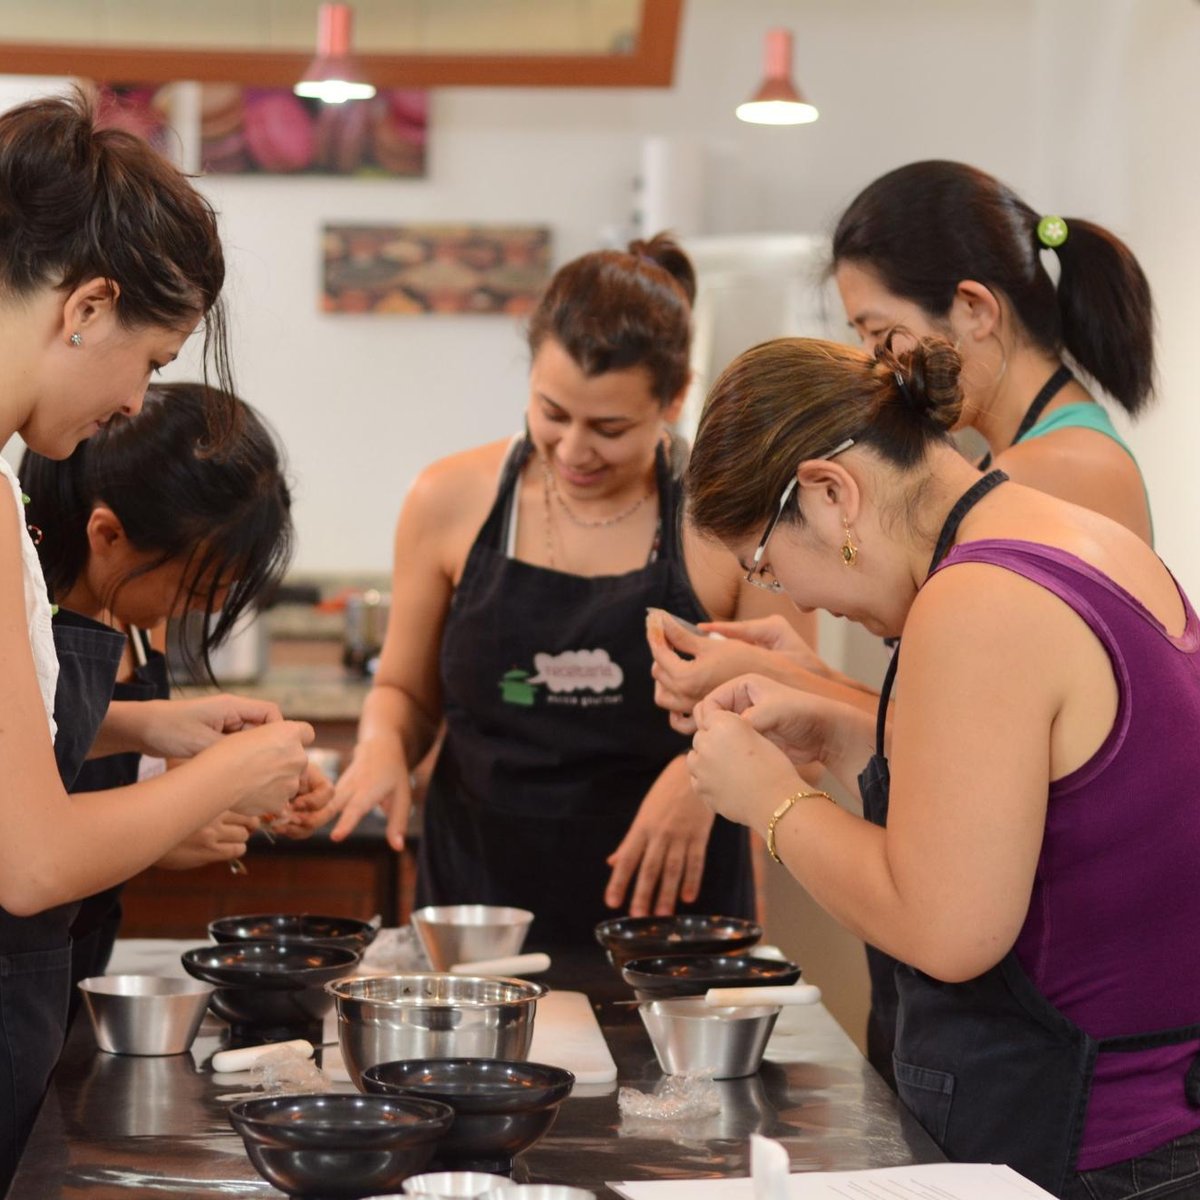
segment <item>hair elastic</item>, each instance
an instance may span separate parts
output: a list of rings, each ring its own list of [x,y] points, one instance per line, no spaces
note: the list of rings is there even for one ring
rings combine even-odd
[[[1057,249],[1067,240],[1069,231],[1067,222],[1063,218],[1053,215],[1044,215],[1038,222],[1036,228],[1037,237],[1042,245],[1051,249]]]

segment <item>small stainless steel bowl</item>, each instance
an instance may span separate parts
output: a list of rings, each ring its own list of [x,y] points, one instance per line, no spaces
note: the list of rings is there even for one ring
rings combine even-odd
[[[533,918],[533,912],[518,908],[477,904],[422,907],[412,914],[412,925],[433,969],[442,973],[457,964],[507,957],[520,953]]]
[[[191,1048],[214,989],[211,985],[193,980],[145,975],[112,975],[89,978],[78,982],[100,1049],[113,1054],[157,1056],[182,1054]]]
[[[434,973],[348,978],[326,984],[326,989],[336,1000],[339,1041],[345,1065],[356,1087],[362,1090],[361,1072],[375,1064],[410,1059],[479,1057],[522,1061],[528,1058],[537,1000],[549,991],[544,985],[517,979]]]
[[[716,1079],[738,1078],[753,1074],[759,1069],[766,1044],[780,1011],[779,1006],[729,1007],[710,1007],[701,996],[647,1002],[639,1005],[639,1013],[650,1037],[663,1073],[676,1075],[711,1070]]]

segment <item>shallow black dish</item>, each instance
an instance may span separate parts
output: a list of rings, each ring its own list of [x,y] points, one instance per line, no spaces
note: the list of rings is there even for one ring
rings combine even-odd
[[[416,1096],[449,1104],[455,1112],[454,1124],[435,1150],[438,1162],[498,1171],[508,1170],[514,1156],[536,1143],[554,1124],[560,1103],[571,1091],[575,1076],[565,1069],[535,1063],[476,1058],[410,1060],[378,1064],[363,1071],[362,1082],[367,1093]]]
[[[355,918],[310,914],[250,914],[222,917],[210,922],[207,928],[209,935],[218,943],[249,941],[286,941],[315,942],[340,946],[361,952],[376,938],[377,926]]]
[[[272,1096],[242,1101],[229,1107],[229,1121],[242,1138],[252,1164],[267,1181],[286,1194],[320,1200],[344,1200],[396,1191],[405,1178],[424,1169],[432,1158],[436,1144],[455,1118],[449,1106],[413,1097],[370,1096],[342,1093],[293,1096]]]
[[[628,961],[622,968],[622,977],[640,1000],[655,1000],[681,996],[702,995],[710,988],[768,986],[789,986],[800,980],[801,968],[794,963],[750,956],[694,955],[664,955]]]
[[[290,1036],[308,1036],[333,1005],[333,997],[324,991],[324,984],[352,973],[361,955],[357,951],[321,943],[248,941],[193,948],[180,956],[183,966],[191,976],[216,985],[209,1004],[213,1012],[230,1023],[236,1039],[252,1032],[261,1040],[280,1040]]]
[[[595,928],[595,938],[608,953],[609,960],[617,969],[633,959],[670,954],[732,954],[757,944],[764,934],[761,926],[747,919],[711,915],[682,914],[674,916],[623,917],[600,922]]]

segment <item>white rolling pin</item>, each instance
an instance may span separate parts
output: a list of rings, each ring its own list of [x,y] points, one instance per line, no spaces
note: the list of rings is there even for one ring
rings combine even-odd
[[[312,1058],[314,1051],[313,1045],[306,1040],[298,1039],[290,1041],[257,1045],[221,1051],[214,1054],[211,1061],[213,1071],[219,1073],[231,1073],[250,1070],[268,1053],[285,1047],[296,1052],[304,1058]]]
[[[450,972],[459,975],[493,975],[521,977],[543,972],[549,969],[551,961],[547,954],[534,952],[501,958],[460,963],[450,966]]]
[[[733,988],[711,988],[705,994],[705,1001],[708,1005],[718,1007],[811,1005],[821,1002],[821,990],[816,986],[801,983],[787,986],[768,986]]]

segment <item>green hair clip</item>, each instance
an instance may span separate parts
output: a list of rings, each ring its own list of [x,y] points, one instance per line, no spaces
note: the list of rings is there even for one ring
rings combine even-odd
[[[1069,233],[1067,222],[1062,217],[1051,215],[1045,215],[1037,223],[1036,230],[1039,241],[1046,247],[1057,250],[1067,239]]]

